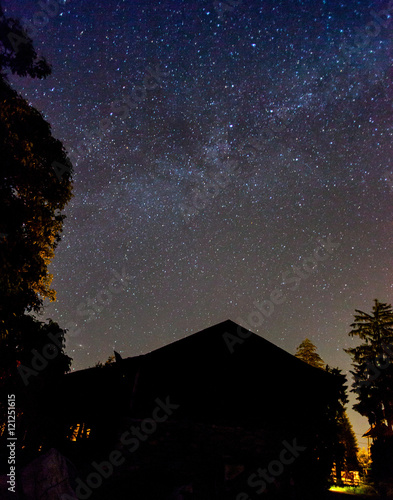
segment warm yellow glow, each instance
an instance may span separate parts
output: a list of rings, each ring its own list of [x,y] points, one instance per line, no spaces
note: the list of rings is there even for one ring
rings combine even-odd
[[[77,439],[88,439],[90,435],[91,431],[91,429],[87,427],[88,426],[84,423],[80,424],[78,422],[78,424],[71,426],[70,427],[70,433],[68,439],[72,441],[77,441]]]
[[[357,486],[331,486],[330,491],[341,493],[344,493],[354,495],[366,495],[375,494],[375,490],[369,485],[363,484],[363,483]]]
[[[351,486],[358,486],[360,483],[360,478],[359,471],[348,471],[342,470],[341,473],[341,481],[344,485]],[[337,482],[336,469],[336,465],[334,465],[332,471],[332,479],[335,484]]]
[[[75,427],[73,426],[70,427],[71,435],[69,438],[71,441],[76,441],[77,436],[79,431],[80,425],[81,424],[77,424]]]

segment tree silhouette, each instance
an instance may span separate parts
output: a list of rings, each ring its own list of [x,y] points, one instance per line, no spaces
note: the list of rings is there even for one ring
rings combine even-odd
[[[71,198],[72,185],[71,180],[71,168],[59,179],[52,163],[70,164],[61,142],[52,137],[50,125],[43,119],[42,115],[19,96],[3,81],[0,85],[0,155],[2,162],[0,184],[0,232],[3,236],[0,241],[1,248],[0,267],[0,288],[2,293],[0,314],[21,313],[25,310],[39,310],[44,297],[54,300],[55,294],[50,287],[52,277],[48,271],[48,266],[54,255],[54,250],[60,238],[64,216],[60,213]]]
[[[50,447],[58,438],[58,419],[56,415],[56,408],[52,408],[53,396],[58,390],[58,385],[64,373],[70,370],[71,358],[65,354],[64,332],[57,323],[50,320],[46,323],[39,321],[28,314],[16,318],[14,328],[0,351],[0,361],[2,377],[0,388],[0,395],[2,403],[7,401],[7,394],[15,394],[18,412],[17,425],[18,446],[25,449],[28,454],[33,453],[41,447]]]
[[[358,469],[358,462],[357,458],[358,448],[356,437],[346,411],[346,406],[348,402],[347,391],[347,377],[337,368],[331,368],[327,365],[325,370],[335,376],[337,400],[332,401],[331,405],[328,410],[332,428],[332,440],[334,461],[336,466],[336,481],[341,484],[341,473],[344,469],[347,472]]]
[[[297,348],[295,355],[296,357],[317,368],[324,368],[325,364],[319,355],[316,351],[316,347],[307,337]]]
[[[115,362],[115,357],[116,356],[112,355],[111,356],[110,355],[105,363],[103,363],[99,361],[93,366],[96,368],[102,368],[110,366],[114,364]]]
[[[360,471],[360,475],[361,479],[365,482],[367,479],[368,474],[371,462],[370,459],[368,451],[364,448],[363,448],[359,450],[358,455],[358,460]]]
[[[341,470],[352,470],[357,467],[357,447],[356,438],[346,412],[345,407],[348,401],[347,395],[346,376],[342,374],[338,368],[331,368],[326,365],[316,350],[316,347],[307,337],[297,348],[295,356],[305,362],[316,368],[324,369],[334,377],[335,391],[334,389],[335,398],[331,400],[327,409],[326,420],[326,427],[324,437],[326,441],[320,448],[330,449],[331,456],[336,466],[337,479],[340,484],[341,480]]]
[[[14,19],[5,17],[1,4],[0,5],[0,78],[5,79],[7,70],[20,76],[29,76],[33,78],[44,78],[51,73],[51,69],[45,59],[39,58],[33,46],[33,42],[23,29],[19,21]]]
[[[61,142],[52,136],[50,127],[41,114],[11,88],[7,78],[8,73],[35,78],[43,78],[50,74],[50,68],[44,59],[38,58],[31,40],[26,34],[17,20],[6,18],[0,6],[0,194],[0,419],[0,436],[5,439],[3,424],[6,413],[7,394],[16,393],[20,442],[26,449],[29,436],[31,442],[42,443],[49,430],[54,429],[49,402],[58,380],[70,367],[71,359],[64,352],[64,331],[54,322],[42,323],[27,313],[41,311],[44,298],[55,299],[55,291],[50,288],[52,277],[47,268],[52,259],[62,231],[64,216],[61,212],[72,197],[72,168]],[[48,423],[48,419],[52,422],[44,432],[42,422]],[[42,357],[41,364],[35,360]]]
[[[392,481],[393,459],[391,451],[393,446],[393,369],[392,363],[393,355],[393,311],[390,304],[380,302],[375,298],[371,314],[356,309],[355,320],[351,325],[350,336],[358,336],[363,342],[360,346],[343,350],[351,356],[352,361],[354,381],[352,385],[352,392],[356,392],[358,402],[354,406],[355,410],[367,417],[372,429],[374,440],[371,450],[372,461],[371,476],[382,489],[386,481]]]
[[[352,470],[356,470],[359,468],[358,457],[358,446],[356,437],[351,423],[350,422],[346,411],[344,410],[340,418],[339,429],[339,441],[342,446],[343,466],[348,471]]]
[[[391,361],[393,353],[393,311],[391,305],[382,303],[375,299],[371,315],[356,309],[355,320],[351,325],[350,337],[357,336],[364,342],[359,346],[345,350],[352,358],[354,380],[351,391],[357,394],[358,403],[353,406],[360,414],[366,416],[371,424],[376,430],[380,429],[381,433],[387,433],[392,434],[393,418],[393,369]]]
[[[49,288],[52,278],[48,271],[48,265],[53,257],[55,248],[60,238],[64,216],[60,213],[72,197],[72,168],[61,142],[52,137],[50,126],[38,111],[31,106],[10,87],[7,78],[8,72],[22,76],[44,78],[50,74],[51,68],[44,59],[38,58],[32,40],[26,35],[18,20],[6,18],[0,4],[0,155],[1,159],[0,198],[0,321],[9,316],[14,316],[28,310],[40,310],[44,298],[55,299],[55,292]],[[2,337],[6,333],[3,324]]]

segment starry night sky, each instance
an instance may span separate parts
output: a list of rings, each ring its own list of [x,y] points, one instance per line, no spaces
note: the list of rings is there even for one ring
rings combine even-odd
[[[391,60],[393,22],[374,19],[390,2],[319,0],[273,1],[235,0],[222,11],[213,0],[69,0],[56,0],[50,17],[44,18],[36,0],[2,0],[6,14],[41,26],[30,32],[38,50],[53,66],[52,75],[43,81],[11,77],[12,85],[51,122],[54,136],[62,140],[75,167],[74,198],[64,212],[68,219],[51,268],[58,300],[43,311],[69,330],[67,349],[76,370],[106,360],[114,349],[126,357],[144,353],[229,318],[243,325],[293,354],[304,337],[310,338],[327,364],[349,371],[351,358],[341,350],[359,342],[347,336],[355,309],[371,311],[373,298],[391,303],[393,167],[392,163],[393,97]],[[293,266],[301,268],[328,237],[337,246],[325,259],[295,281]],[[286,298],[262,321],[256,304],[268,300],[275,289],[281,289]],[[367,430],[367,421],[349,411],[357,435]]]

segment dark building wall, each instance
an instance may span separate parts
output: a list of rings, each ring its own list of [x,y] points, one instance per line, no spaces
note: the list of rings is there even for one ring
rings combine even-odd
[[[169,488],[193,483],[193,498],[232,498],[241,486],[247,489],[247,480],[252,471],[277,459],[283,447],[283,440],[291,443],[294,439],[306,449],[291,466],[287,467],[276,483],[287,489],[294,476],[298,485],[309,483],[310,473],[318,483],[324,472],[319,455],[323,452],[324,428],[330,398],[334,397],[331,376],[306,364],[260,337],[253,334],[230,350],[225,340],[224,334],[239,335],[238,324],[227,321],[145,355],[122,360],[109,367],[86,370],[66,376],[63,396],[60,402],[65,428],[72,423],[86,422],[92,429],[90,438],[82,442],[59,444],[66,454],[82,466],[93,458],[105,458],[111,449],[118,448],[126,459],[124,466],[118,469],[111,480],[120,489],[132,481],[136,486],[150,476],[165,476]],[[133,425],[140,425],[143,419],[150,418],[157,404],[157,398],[164,402],[167,398],[178,406],[164,423],[159,424],[153,434],[135,451],[129,452],[121,442],[121,435]],[[141,493],[135,492],[135,498],[154,498],[154,487],[149,480]],[[232,481],[225,481],[225,467],[243,467],[243,471]],[[96,492],[97,500],[106,492],[104,488]],[[170,493],[162,493],[162,498],[170,498]]]

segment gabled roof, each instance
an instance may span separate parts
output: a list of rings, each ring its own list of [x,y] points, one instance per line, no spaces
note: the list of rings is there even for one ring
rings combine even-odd
[[[280,363],[295,365],[297,369],[307,370],[308,373],[318,373],[320,376],[320,370],[316,369],[305,363],[286,351],[258,335],[228,319],[222,322],[195,333],[150,352],[147,356],[159,357],[163,356],[170,357],[177,355],[192,355],[198,351],[204,357],[208,357],[212,355],[230,358],[233,356],[237,359],[245,356],[249,357],[254,350],[256,349],[261,360],[275,364]]]
[[[311,414],[318,409],[318,400],[324,398],[323,393],[329,390],[331,378],[325,371],[312,367],[263,338],[228,320],[203,330],[144,355],[125,359],[107,368],[94,368],[72,373],[67,376],[68,391],[72,393],[76,404],[82,412],[89,413],[97,402],[107,399],[124,405],[120,411],[128,412],[137,417],[150,415],[156,399],[170,397],[172,401],[180,405],[175,418],[224,423],[238,422],[251,424],[268,420],[277,424],[281,421],[296,420],[296,412],[302,411]]]

